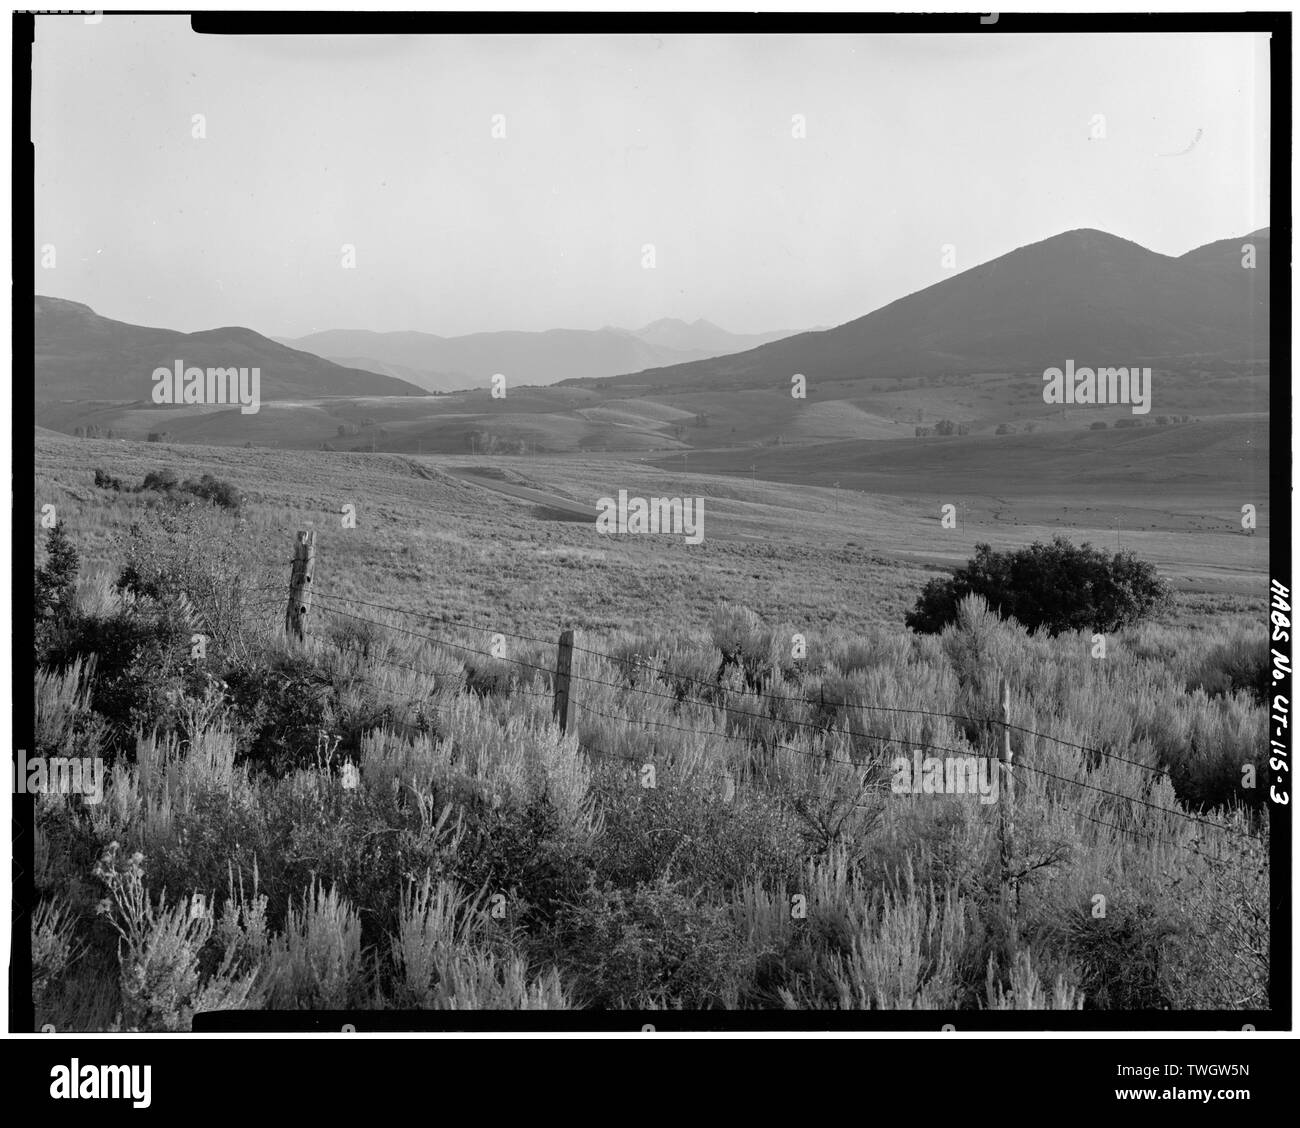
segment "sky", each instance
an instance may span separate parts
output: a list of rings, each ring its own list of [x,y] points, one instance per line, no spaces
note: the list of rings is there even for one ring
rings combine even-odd
[[[414,330],[449,335],[508,329],[637,327],[659,318],[706,319],[734,332],[791,331],[843,323],[966,268],[1063,231],[1094,226],[1171,256],[1269,224],[1268,38],[1249,35],[680,36],[222,37],[194,35],[184,17],[107,15],[91,26],[79,16],[37,17],[33,81],[36,292],[84,302],[108,318],[187,331],[237,324],[284,337],[328,329]]]

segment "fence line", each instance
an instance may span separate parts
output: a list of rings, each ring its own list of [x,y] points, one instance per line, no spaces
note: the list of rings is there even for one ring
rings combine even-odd
[[[813,730],[825,737],[855,738],[966,757],[980,753],[925,742],[752,712],[723,703],[595,678],[573,670],[567,656],[577,650],[624,668],[630,665],[654,675],[701,686],[716,694],[722,686],[575,644],[572,630],[560,635],[555,669],[483,650],[393,624],[384,623],[338,606],[344,604],[368,607],[397,615],[549,646],[556,643],[521,633],[459,622],[359,598],[314,590],[314,536],[301,531],[296,538],[289,591],[279,600],[258,601],[254,608],[286,606],[285,630],[300,639],[311,638],[348,652],[324,636],[305,629],[313,598],[326,613],[406,635],[431,645],[514,665],[548,677],[552,686],[552,693],[540,693],[513,682],[510,692],[553,700],[553,711],[562,732],[570,728],[573,708],[618,724],[650,726],[693,735],[736,742],[742,745],[860,769],[866,765],[825,752],[810,751],[747,734],[680,726],[656,719],[615,716],[586,703],[572,691],[572,681],[673,702],[676,707],[690,705],[725,714],[726,718],[749,717],[776,725],[785,724]],[[1126,763],[1164,777],[1168,771],[1017,725],[1010,721],[1009,686],[1004,678],[1001,720],[921,709],[820,701],[816,705],[968,722],[990,730],[1000,727],[1004,738],[1000,761],[1007,769],[1009,791],[1015,786],[1009,734],[1016,731],[1093,755]],[[1064,776],[1027,763],[1021,757],[1013,766],[1127,802],[1131,802],[1236,837],[1263,843],[1263,837],[1134,796]],[[449,681],[459,692],[470,685],[467,673],[452,676],[410,665],[387,656],[372,655],[373,660],[434,679],[436,691]],[[1099,819],[1056,801],[1074,815],[1120,832],[1148,838],[1197,854],[1216,864],[1229,864],[1191,847]],[[1003,812],[1001,819],[1004,887],[1015,884],[1008,870],[1012,831],[1011,812]],[[744,692],[757,698],[808,707],[815,703],[806,698],[771,694],[751,687]],[[581,741],[578,746],[604,751]],[[407,708],[426,697],[405,702]]]
[[[813,728],[823,733],[896,744],[955,755],[977,755],[974,751],[949,747],[902,737],[893,737],[867,731],[859,732],[816,725],[787,718],[776,718],[735,708],[729,705],[676,696],[571,673],[572,678],[626,692],[673,701],[679,704],[691,704],[740,716],[746,716],[778,724],[790,724]],[[575,699],[575,703],[579,708],[611,720],[624,720],[636,724],[649,724],[684,732],[742,741],[825,761],[860,767],[858,762],[815,752],[807,752],[779,742],[769,744],[741,735],[696,728],[689,729],[646,718],[636,721],[613,717]],[[1020,766],[1067,783],[1072,783],[1123,800],[1137,802],[1157,810],[1226,832],[1260,840],[1259,836],[1225,827],[1196,816],[1159,806],[1141,798],[1051,773],[1022,762]],[[497,661],[507,662],[545,673],[551,672],[544,667],[518,659],[495,655],[443,639],[398,627],[391,628],[435,645],[448,646]],[[340,610],[327,608],[329,612],[381,627],[388,625]],[[910,710],[930,716],[943,717],[949,714]],[[984,721],[988,725],[999,724],[993,721]],[[327,603],[332,597],[322,597]]]
[[[388,611],[406,618],[414,617],[465,629],[552,646],[552,641],[534,636],[473,623],[461,622],[330,592],[329,598]],[[895,713],[947,719],[985,726],[991,724],[991,718],[896,706],[867,705],[863,703],[821,699],[817,704],[833,708],[858,709],[867,712]],[[1012,722],[1008,727],[1013,731],[1101,757],[1122,762],[1159,776],[1168,773],[1163,769],[1098,748],[1076,743]],[[603,659],[618,666],[634,665],[662,680],[666,677],[700,686],[714,692],[720,688],[716,682],[709,682],[686,674],[635,662],[629,659],[575,644],[573,650]],[[813,704],[808,698],[774,694],[756,689],[746,689],[749,695],[763,700],[806,706]],[[766,720],[776,719],[766,714],[754,713],[738,710],[742,714]],[[802,722],[781,718],[787,723],[818,727],[815,722]],[[678,700],[683,700],[675,694],[656,694]],[[588,679],[597,684],[611,684]]]
[[[850,738],[872,739],[903,743],[902,738],[887,737],[867,731],[857,731],[786,717],[776,717],[739,708],[731,704],[719,703],[604,680],[570,671],[568,677],[584,682],[683,704],[687,703],[776,724],[792,725],[825,734],[836,734]],[[1072,744],[1013,724],[934,711],[863,705],[863,709],[970,721],[985,727],[994,725],[1028,733],[1100,756],[1132,764],[1160,776],[1167,774],[1164,770],[1085,746]],[[326,607],[327,611],[359,621],[397,631],[433,644],[452,647],[496,661],[511,663],[546,673],[551,671],[519,659],[496,655],[405,628],[383,623],[336,608]],[[959,755],[973,754],[962,750],[909,739],[905,742],[912,746]],[[628,665],[627,660],[576,645],[572,649],[601,657],[617,665]],[[813,703],[804,698],[777,697],[773,699],[809,706]],[[691,681],[718,690],[719,686],[687,677]],[[532,640],[529,636],[513,635],[509,632],[497,631],[502,635]],[[327,603],[334,601],[334,595],[316,595]],[[756,696],[773,696],[747,691]]]
[[[1170,846],[1176,849],[1186,850],[1203,858],[1211,864],[1221,866],[1233,866],[1232,860],[1218,857],[1201,851],[1190,845],[1157,835],[1151,832],[1128,827],[1093,816],[1067,804],[1058,797],[1054,797],[1054,803],[1072,815],[1109,828],[1122,834],[1144,838]],[[1025,765],[1018,764],[1012,770],[1013,774]],[[1243,837],[1255,837],[1250,834]],[[1022,779],[1023,784],[1029,782]]]

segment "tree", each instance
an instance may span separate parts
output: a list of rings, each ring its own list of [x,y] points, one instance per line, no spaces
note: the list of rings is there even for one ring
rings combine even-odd
[[[1172,599],[1169,587],[1150,563],[1138,560],[1132,552],[1120,552],[1110,557],[1086,543],[1078,547],[1059,535],[1049,545],[1039,542],[1013,553],[995,553],[988,544],[977,544],[975,557],[947,578],[930,580],[904,622],[917,633],[937,633],[956,620],[958,603],[968,594],[980,594],[1001,618],[1013,618],[1031,631],[1044,630],[1050,635],[1079,630],[1112,631],[1164,610]]]
[[[47,617],[66,618],[72,606],[79,563],[79,556],[75,547],[64,531],[62,523],[57,523],[48,530],[46,544],[46,563],[35,571],[34,615],[37,621]]]

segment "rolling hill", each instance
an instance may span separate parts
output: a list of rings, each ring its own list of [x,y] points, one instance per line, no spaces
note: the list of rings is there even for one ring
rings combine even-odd
[[[44,407],[59,416],[58,429],[67,429],[69,404],[138,403],[152,408],[153,370],[160,366],[170,367],[179,359],[187,366],[260,368],[260,399],[270,402],[345,396],[422,396],[424,391],[406,380],[334,364],[310,353],[290,348],[243,327],[225,327],[188,334],[167,329],[140,326],[105,318],[84,304],[48,296],[35,297],[35,384],[38,422],[45,421]]]
[[[1067,232],[1019,249],[902,298],[860,318],[825,331],[804,333],[725,357],[621,375],[612,384],[652,388],[789,386],[791,375],[802,372],[811,382],[928,376],[958,378],[991,371],[1037,374],[1072,357],[1080,365],[1268,366],[1269,229],[1206,245],[1178,258],[1158,254],[1124,239],[1094,229]],[[1248,241],[1257,247],[1257,267],[1243,269],[1241,246]]]
[[[137,438],[164,431],[172,441],[414,452],[644,452],[802,447],[857,441],[909,444],[940,420],[957,421],[971,437],[1000,441],[1015,434],[1077,432],[1103,425],[1158,425],[1218,417],[1268,415],[1269,238],[1267,229],[1169,258],[1097,231],[1073,231],[1021,249],[835,328],[770,341],[738,353],[632,372],[650,357],[691,355],[666,344],[719,347],[748,340],[703,322],[658,321],[639,330],[494,333],[447,339],[421,333],[328,332],[294,343],[333,353],[341,365],[238,328],[185,335],[110,321],[75,303],[37,299],[37,422],[59,431]],[[265,403],[257,417],[204,408],[158,408],[148,400],[152,367],[178,357],[197,364],[259,364]],[[1060,408],[1043,403],[1041,372],[1068,359],[1080,364],[1149,365],[1154,369],[1152,414],[1136,421],[1127,405]],[[435,396],[420,395],[417,387],[445,392],[499,372],[507,376],[509,396],[494,399],[483,386]],[[624,375],[550,381],[559,367]],[[807,399],[791,399],[790,376],[799,371],[808,377]],[[1256,246],[1257,268],[1242,269],[1242,244]]]

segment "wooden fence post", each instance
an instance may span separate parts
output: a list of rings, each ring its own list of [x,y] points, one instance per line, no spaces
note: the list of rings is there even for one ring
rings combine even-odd
[[[1011,742],[1011,701],[1009,680],[1005,676],[1001,680],[1002,741],[1000,794],[1001,804],[1001,863],[1003,891],[1010,917],[1012,949],[1018,947],[1018,879],[1012,874],[1014,837],[1014,782],[1011,772],[1013,757]]]
[[[286,610],[285,629],[300,640],[304,639],[306,622],[311,605],[315,558],[315,530],[302,530],[297,533],[291,575],[288,606]]]
[[[566,630],[561,633],[558,646],[554,683],[554,701],[553,712],[562,732],[568,732],[573,718],[573,701],[571,689],[571,672],[574,635],[573,630]]]

